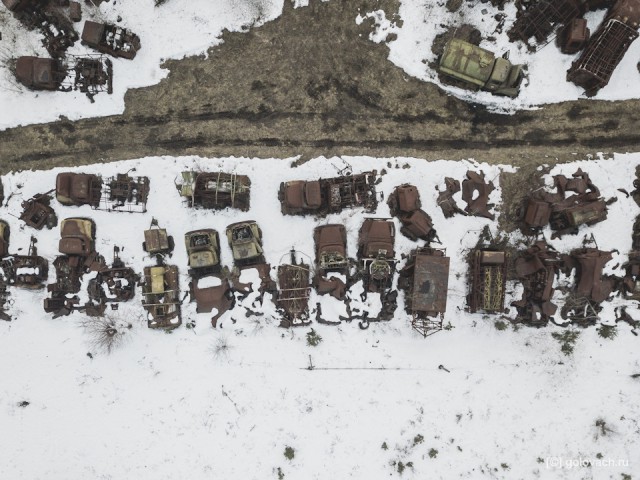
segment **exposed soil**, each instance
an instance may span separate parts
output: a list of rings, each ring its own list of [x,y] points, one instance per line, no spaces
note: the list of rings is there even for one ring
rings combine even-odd
[[[311,1],[310,7],[293,9],[287,0],[281,18],[246,33],[224,33],[224,44],[209,51],[209,58],[195,57],[166,62],[170,75],[156,86],[128,91],[125,111],[122,115],[71,122],[67,120],[0,131],[1,171],[101,162],[155,155],[180,155],[274,157],[336,155],[412,156],[428,160],[465,158],[527,166],[516,175],[522,183],[538,164],[583,158],[586,154],[638,151],[640,144],[640,101],[608,102],[590,100],[556,104],[510,116],[491,113],[481,106],[469,104],[447,95],[435,85],[412,78],[387,60],[388,48],[368,41],[372,23],[355,24],[356,14],[383,8],[390,20],[398,10],[397,0]]]

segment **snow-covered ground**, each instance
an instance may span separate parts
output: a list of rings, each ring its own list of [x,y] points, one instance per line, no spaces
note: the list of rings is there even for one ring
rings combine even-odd
[[[196,314],[194,304],[183,304],[184,323],[195,320],[195,328],[182,327],[169,334],[147,328],[139,296],[109,315],[133,324],[122,345],[109,354],[92,346],[80,313],[54,320],[41,309],[46,292],[11,289],[13,322],[0,322],[0,453],[0,479],[248,478],[253,479],[399,478],[618,479],[640,473],[640,382],[630,376],[640,372],[637,337],[622,323],[614,340],[599,337],[595,328],[581,330],[573,355],[565,356],[551,333],[565,331],[561,327],[497,329],[498,317],[464,312],[467,278],[464,252],[475,244],[482,227],[496,224],[483,218],[456,217],[446,220],[435,204],[437,185],[443,186],[444,175],[462,179],[467,169],[480,169],[498,186],[498,174],[513,167],[449,161],[428,162],[405,158],[379,159],[365,157],[319,158],[290,169],[293,160],[225,158],[163,157],[88,166],[80,170],[109,176],[135,167],[135,174],[151,177],[151,193],[146,214],[113,213],[53,203],[60,220],[72,216],[91,216],[97,223],[97,249],[109,259],[114,245],[122,247],[121,258],[139,272],[152,261],[141,251],[142,233],[154,216],[177,240],[172,262],[180,267],[182,289],[188,282],[183,233],[196,228],[216,228],[222,235],[222,263],[231,265],[231,254],[222,234],[228,223],[255,218],[262,228],[266,258],[274,268],[293,246],[313,257],[312,228],[321,223],[345,223],[349,235],[348,250],[354,256],[357,233],[365,214],[353,209],[322,219],[281,216],[277,195],[279,181],[333,176],[348,162],[356,173],[370,169],[385,170],[378,188],[385,200],[394,187],[408,181],[418,186],[425,211],[431,215],[451,262],[446,320],[453,328],[424,339],[411,329],[401,294],[395,319],[360,331],[356,322],[335,326],[311,325],[323,339],[316,348],[306,344],[308,328],[282,330],[268,295],[257,316],[245,314],[255,295],[224,315],[213,330],[209,314]],[[579,166],[589,173],[605,198],[616,196],[606,221],[551,244],[561,252],[580,245],[584,234],[593,233],[601,249],[619,249],[610,265],[622,264],[631,244],[632,223],[640,208],[616,188],[631,190],[640,153],[557,166],[551,173],[572,174]],[[253,182],[249,212],[193,210],[182,204],[173,183],[180,170],[197,168],[248,174]],[[21,200],[53,188],[58,170],[13,173],[2,177],[8,200],[1,217],[11,224],[11,252],[25,251],[31,234],[37,235],[39,254],[54,260],[59,230],[36,232],[17,221]],[[313,295],[310,304],[321,302],[324,317],[336,319],[343,309],[338,301]],[[417,245],[399,235],[395,242],[398,258]],[[618,297],[603,310],[602,322],[613,321],[613,304],[626,304]],[[381,202],[374,217],[388,217],[387,202]],[[292,459],[285,458],[285,447],[295,449]],[[499,187],[490,200],[500,204]],[[519,289],[510,283],[510,301]]]
[[[142,48],[133,61],[114,59],[114,93],[96,95],[95,104],[90,104],[85,95],[78,92],[30,92],[17,83],[7,67],[7,60],[22,55],[46,55],[37,32],[27,32],[4,8],[0,10],[0,24],[4,24],[0,48],[0,129],[25,124],[53,121],[62,115],[72,119],[118,114],[124,110],[124,95],[127,89],[155,84],[167,75],[167,71],[159,67],[163,60],[205,53],[209,47],[220,44],[222,30],[245,31],[279,17],[285,0],[219,0],[212,2],[205,0],[171,0],[156,9],[153,0],[140,0],[135,2],[107,2],[96,8],[83,5],[83,19],[115,22],[119,15],[123,19],[121,24],[141,36]],[[489,3],[465,2],[459,12],[451,13],[444,7],[444,1],[402,0],[399,13],[402,23],[400,27],[382,11],[362,12],[353,19],[360,23],[364,17],[373,17],[376,25],[369,38],[376,42],[386,41],[390,33],[397,33],[397,39],[389,42],[389,59],[409,74],[423,81],[439,83],[436,72],[427,64],[435,59],[430,49],[434,38],[450,26],[472,24],[482,32],[484,38],[495,37],[495,41],[485,41],[480,45],[499,53],[509,51],[511,62],[527,64],[529,77],[517,99],[500,98],[485,92],[471,92],[448,86],[442,86],[452,94],[467,100],[485,104],[498,111],[507,112],[535,107],[542,104],[583,98],[583,90],[565,80],[567,70],[576,56],[562,54],[552,42],[532,55],[522,44],[509,44],[506,33],[515,16],[514,4],[508,4],[504,11],[507,19],[501,33],[495,32],[497,21],[494,17],[500,12]],[[612,100],[640,98],[640,74],[636,68],[640,56],[640,41],[635,41],[612,77],[610,84],[599,92],[595,99]],[[604,14],[601,10],[587,15],[592,33],[596,28]],[[68,53],[79,54],[94,52],[78,43]],[[303,9],[308,1],[296,0],[295,5]]]

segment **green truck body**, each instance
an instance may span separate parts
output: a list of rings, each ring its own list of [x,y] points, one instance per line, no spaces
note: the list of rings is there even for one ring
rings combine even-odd
[[[494,94],[515,97],[519,94],[519,88],[523,75],[523,69],[521,65],[513,65],[505,58],[497,57],[491,52],[460,39],[455,38],[447,42],[439,62],[439,72],[450,77],[467,83],[479,89],[485,90]]]

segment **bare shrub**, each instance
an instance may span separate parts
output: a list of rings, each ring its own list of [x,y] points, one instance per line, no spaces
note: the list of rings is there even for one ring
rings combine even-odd
[[[109,354],[116,348],[120,346],[124,341],[126,333],[130,331],[133,325],[129,322],[115,317],[92,317],[85,320],[81,324],[89,336],[89,341],[93,349],[105,352]]]

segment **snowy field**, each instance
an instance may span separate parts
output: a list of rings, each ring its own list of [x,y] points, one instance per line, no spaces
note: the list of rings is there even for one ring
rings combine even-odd
[[[377,189],[385,195],[373,217],[388,217],[386,199],[395,186],[409,181],[418,186],[424,209],[431,217],[451,261],[446,322],[453,328],[424,339],[411,329],[401,294],[395,318],[362,331],[355,322],[332,326],[312,324],[323,340],[316,348],[306,344],[307,328],[282,330],[268,294],[262,307],[253,306],[254,294],[220,318],[217,330],[210,327],[210,314],[195,314],[195,304],[183,304],[183,327],[169,333],[147,329],[139,289],[131,302],[121,305],[116,318],[133,324],[122,345],[109,354],[94,347],[82,326],[83,314],[53,319],[41,309],[46,292],[11,289],[13,322],[0,322],[0,450],[1,479],[168,479],[185,478],[310,479],[457,478],[480,479],[635,479],[640,473],[640,381],[630,376],[639,373],[638,340],[627,324],[619,323],[615,339],[601,338],[594,327],[581,330],[572,355],[565,356],[551,333],[566,330],[554,325],[539,329],[496,328],[498,317],[464,313],[467,277],[464,256],[486,224],[495,232],[495,221],[458,216],[446,220],[434,202],[445,175],[462,180],[467,169],[482,170],[498,187],[498,174],[513,167],[449,161],[428,162],[404,158],[318,158],[292,169],[286,166],[294,160],[269,159],[162,157],[95,165],[77,170],[109,176],[135,167],[135,174],[151,177],[151,193],[146,214],[113,213],[53,204],[60,220],[72,216],[91,216],[97,223],[97,248],[110,262],[113,245],[122,246],[121,258],[138,272],[153,262],[141,251],[142,233],[154,216],[177,241],[170,263],[179,265],[183,290],[188,282],[183,233],[198,228],[214,228],[222,234],[229,223],[254,218],[262,227],[266,259],[275,268],[292,246],[313,257],[312,228],[323,223],[345,223],[349,234],[348,251],[355,256],[357,231],[366,215],[356,209],[322,219],[282,216],[276,194],[280,180],[332,177],[348,162],[356,173],[370,169],[386,170]],[[631,245],[632,224],[640,208],[616,188],[631,190],[640,153],[557,166],[551,173],[572,174],[579,166],[589,173],[605,198],[617,197],[606,221],[550,244],[563,253],[581,244],[584,235],[593,233],[601,250],[618,249],[609,267],[622,264]],[[195,211],[182,204],[173,182],[183,169],[222,170],[251,176],[251,210]],[[21,201],[53,187],[58,170],[19,172],[2,177],[8,200],[1,217],[11,224],[11,252],[25,251],[31,234],[37,235],[39,254],[53,262],[60,230],[36,232],[17,221]],[[324,317],[335,319],[344,311],[338,300],[312,295],[310,305],[321,302]],[[638,318],[636,307],[616,297],[602,312],[602,323],[613,323],[614,305],[629,305],[629,314]],[[398,258],[417,245],[398,235],[395,246]],[[231,265],[231,251],[223,239],[222,263]],[[518,285],[508,284],[509,302],[520,293]],[[375,313],[375,295],[370,295],[371,304],[361,306]],[[246,307],[261,311],[261,316],[245,315]],[[355,285],[350,295],[357,301],[360,286]],[[499,187],[490,199],[500,204]],[[294,450],[292,458],[284,457],[287,446]]]
[[[25,31],[5,8],[0,9],[0,24],[4,23],[0,45],[0,129],[25,124],[53,121],[62,115],[72,119],[118,114],[124,112],[124,93],[130,88],[146,86],[158,83],[169,72],[159,67],[163,60],[205,53],[209,47],[220,44],[222,30],[246,31],[278,17],[282,11],[284,0],[192,0],[170,0],[160,7],[154,7],[154,0],[140,0],[135,2],[107,2],[96,8],[83,7],[83,20],[114,22],[121,15],[123,25],[141,36],[142,47],[134,60],[114,59],[114,93],[96,95],[95,104],[90,104],[85,95],[78,92],[30,92],[16,82],[6,66],[7,59],[23,55],[47,55],[40,43],[39,33]],[[485,92],[471,92],[448,86],[442,86],[453,95],[490,106],[494,110],[508,113],[549,103],[583,98],[583,90],[565,80],[566,72],[576,55],[563,55],[553,42],[531,55],[521,43],[510,44],[505,33],[515,18],[515,9],[512,3],[505,6],[506,21],[501,33],[496,32],[498,10],[489,3],[465,2],[459,12],[451,13],[444,7],[445,1],[425,0],[401,0],[399,15],[403,23],[399,26],[382,11],[362,12],[354,17],[354,22],[362,22],[365,17],[373,17],[376,25],[369,38],[375,42],[385,42],[391,32],[398,38],[389,42],[389,60],[412,76],[427,82],[440,83],[436,72],[427,64],[435,60],[430,47],[436,35],[453,26],[472,24],[480,30],[484,38],[495,37],[494,41],[485,40],[481,45],[500,54],[509,50],[511,62],[527,64],[529,77],[517,99],[500,98]],[[635,41],[614,74],[609,85],[601,90],[595,98],[605,100],[640,98],[640,74],[636,68],[640,56],[640,41]],[[604,15],[604,10],[586,15],[593,33]],[[78,43],[68,53],[78,55],[94,52]],[[302,9],[309,1],[299,0],[295,4]]]

